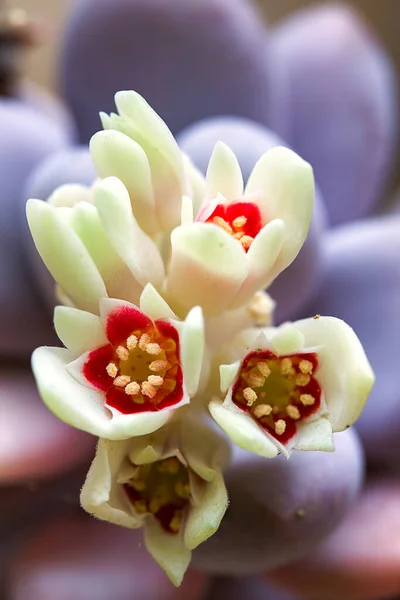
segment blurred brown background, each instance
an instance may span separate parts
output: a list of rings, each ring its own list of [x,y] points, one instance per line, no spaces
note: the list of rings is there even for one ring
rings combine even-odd
[[[55,68],[59,33],[63,17],[74,0],[8,0],[7,5],[12,7],[17,6],[25,8],[33,16],[42,16],[49,19],[48,43],[43,47],[30,52],[25,59],[25,71],[31,79],[51,88],[55,86]],[[394,58],[400,70],[400,37],[398,33],[400,22],[400,0],[352,0],[347,3],[356,7],[364,16],[374,28],[381,39]],[[262,12],[270,22],[276,22],[291,12],[302,7],[322,3],[311,0],[253,0],[260,7]]]

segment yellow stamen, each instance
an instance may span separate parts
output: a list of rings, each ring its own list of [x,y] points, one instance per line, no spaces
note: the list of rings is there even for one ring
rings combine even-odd
[[[133,505],[136,511],[137,512],[141,514],[148,512],[147,502],[145,500],[141,499],[134,502]]]
[[[301,372],[305,374],[311,374],[313,371],[313,366],[312,362],[304,359],[300,361],[299,366]]]
[[[261,361],[257,363],[257,368],[264,377],[268,377],[270,375],[271,371],[271,370],[267,362],[266,362]]]
[[[170,366],[167,360],[156,360],[152,362],[151,362],[149,366],[150,371],[152,371],[157,373],[167,369]]]
[[[297,386],[303,387],[307,385],[310,381],[310,377],[308,374],[302,373],[298,373],[295,380]]]
[[[124,388],[130,383],[131,379],[130,377],[125,375],[121,375],[121,376],[116,377],[113,382],[114,386]]]
[[[218,226],[224,230],[229,233],[232,233],[232,229],[230,225],[221,217],[217,216],[214,216],[212,220],[214,224],[218,225]]]
[[[145,351],[146,350],[146,346],[150,343],[151,339],[149,335],[149,334],[144,333],[146,334],[142,334],[139,341],[139,348],[143,351]]]
[[[138,343],[138,339],[137,336],[133,335],[132,335],[127,338],[127,346],[128,350],[132,350],[136,347]]]
[[[244,216],[239,216],[233,220],[232,224],[235,229],[240,229],[244,227],[244,226],[247,222],[247,218]]]
[[[280,371],[281,369],[281,374],[286,375],[288,375],[292,373],[293,368],[291,359],[286,357],[281,362]]]
[[[163,498],[159,496],[156,496],[150,500],[149,507],[151,513],[154,514],[156,513],[168,502],[166,498]]]
[[[165,380],[161,377],[157,375],[149,375],[147,381],[153,386],[158,387],[162,385],[164,381]]]
[[[148,343],[145,348],[145,351],[149,354],[153,355],[157,355],[161,353],[162,352],[162,348],[161,347],[158,343]]]
[[[250,247],[254,239],[253,237],[247,235],[243,235],[245,236],[241,237],[240,242],[242,246],[245,250],[248,250]]]
[[[233,233],[233,238],[239,240],[241,240],[244,236],[245,235],[244,232],[238,232],[234,234]]]
[[[248,406],[252,406],[252,404],[257,400],[257,396],[256,392],[250,387],[248,387],[243,390],[243,395],[246,401]]]
[[[265,416],[269,416],[271,413],[273,409],[272,408],[269,404],[260,404],[254,408],[253,412],[256,418],[261,418]]]
[[[106,370],[107,372],[110,377],[114,378],[116,377],[118,373],[118,369],[115,363],[111,362],[107,365]]]
[[[257,387],[261,387],[263,386],[265,382],[265,378],[261,373],[256,371],[257,370],[251,370],[247,377],[247,382],[248,382],[250,386]]]
[[[175,493],[180,497],[186,499],[190,497],[191,487],[190,489],[190,484],[187,482],[185,483],[179,480],[175,483],[174,489]]]
[[[181,511],[176,510],[174,515],[169,524],[169,527],[172,532],[177,533],[178,533],[181,525],[182,520],[182,516]]]
[[[136,396],[140,391],[140,385],[135,381],[134,381],[130,383],[125,387],[125,392],[127,395]]]
[[[286,428],[286,423],[284,420],[280,419],[275,423],[275,431],[278,435],[282,435],[285,432]]]
[[[174,457],[170,457],[166,459],[157,464],[157,469],[161,472],[173,474],[177,474],[179,470],[181,464],[178,458]]]
[[[315,398],[310,394],[304,394],[300,395],[300,402],[305,406],[312,406],[315,402]]]
[[[123,346],[118,346],[116,350],[116,353],[119,359],[123,361],[127,361],[129,358],[129,350]]]
[[[157,389],[151,385],[148,381],[146,381],[142,383],[141,387],[141,391],[143,395],[148,397],[152,399],[156,396],[157,392]]]
[[[289,417],[295,420],[296,420],[300,419],[300,415],[301,417],[299,410],[296,406],[292,405],[288,405],[286,409],[286,411]]]
[[[144,491],[147,487],[147,485],[145,481],[141,479],[137,479],[139,480],[131,480],[129,484],[131,487],[137,491]]]

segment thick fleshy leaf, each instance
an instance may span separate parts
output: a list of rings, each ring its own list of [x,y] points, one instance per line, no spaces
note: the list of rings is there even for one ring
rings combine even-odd
[[[149,281],[156,285],[161,283],[164,272],[162,260],[156,245],[151,238],[141,230],[132,212],[129,195],[123,183],[114,177],[110,177],[95,184],[93,190],[96,206],[99,212],[100,219],[108,238],[115,250],[130,269],[136,280],[144,286]]]
[[[330,533],[345,516],[361,485],[363,472],[363,456],[359,442],[353,430],[335,435],[336,452],[332,453],[314,452],[295,452],[288,461],[282,455],[273,460],[266,460],[236,449],[232,466],[226,470],[225,476],[230,502],[230,506],[217,532],[206,542],[198,547],[193,554],[193,563],[202,569],[212,573],[243,575],[270,569],[286,563],[308,552]]]
[[[282,81],[282,90],[277,86],[276,102],[281,106],[283,94],[286,102],[286,127],[277,122],[275,127],[299,153],[314,166],[316,180],[322,191],[332,225],[361,217],[369,212],[377,202],[385,184],[396,138],[396,119],[397,115],[395,71],[390,59],[369,28],[348,5],[331,3],[322,5],[294,15],[277,27],[271,37],[269,50],[272,54],[278,79]]]
[[[226,309],[249,272],[245,252],[240,244],[220,228],[212,224],[202,223],[194,223],[176,228],[171,235],[172,252],[167,283],[167,294],[179,308],[189,308],[193,306],[200,305],[206,315],[215,315]],[[190,285],[187,283],[190,276]]]
[[[175,588],[147,553],[142,540],[142,533],[129,530],[98,522],[90,518],[71,515],[52,521],[28,538],[14,563],[10,576],[10,592],[15,600],[42,600],[47,597],[56,600],[69,600],[70,596],[84,600],[153,600],[200,600],[205,590],[207,580],[206,576],[189,571],[179,589]]]
[[[254,202],[260,197],[260,210],[269,220],[281,218],[285,225],[282,249],[270,275],[271,282],[279,273],[293,262],[300,250],[306,239],[312,216],[314,200],[314,180],[311,166],[288,148],[278,147],[270,150],[257,162],[250,176],[246,187],[245,195],[255,195]]]
[[[52,476],[67,471],[89,459],[93,452],[95,439],[63,424],[50,413],[39,399],[31,373],[27,369],[3,368],[0,372],[0,480],[3,484],[20,483],[24,484],[29,480]]]
[[[364,443],[368,458],[374,464],[384,464],[398,470],[398,464],[400,432],[399,405],[400,399],[397,372],[400,356],[400,262],[400,217],[395,215],[343,227],[332,232],[325,242],[324,270],[325,274],[319,293],[308,310],[309,314],[316,312],[331,314],[344,319],[354,328],[362,343],[376,375],[376,382],[362,415],[356,425]]]
[[[262,121],[268,116],[269,78],[264,59],[265,31],[259,17],[248,3],[243,0],[197,0],[182,4],[181,0],[171,0],[167,3],[156,0],[81,0],[72,9],[62,38],[61,71],[61,90],[77,121],[82,141],[87,141],[99,128],[98,111],[113,111],[113,96],[116,90],[137,89],[154,107],[174,133],[204,117],[223,114],[236,114]],[[112,65],[104,76],[104,64]]]
[[[123,182],[129,194],[133,211],[140,226],[148,233],[154,233],[160,228],[155,219],[155,207],[150,168],[146,154],[140,145],[128,136],[118,131],[108,130],[95,133],[90,142],[90,150],[98,175],[102,178],[114,176]]]
[[[240,167],[236,157],[230,148],[222,142],[217,142],[212,154],[207,168],[206,181],[206,195],[208,200],[214,200],[220,193],[229,202],[237,200],[243,193],[243,180]]]
[[[304,335],[305,347],[311,348],[318,347],[317,351],[319,362],[317,378],[322,388],[328,411],[327,417],[331,423],[333,431],[341,431],[351,426],[360,416],[374,383],[374,375],[361,343],[352,328],[343,321],[333,317],[316,317],[295,322],[295,327]]]
[[[335,600],[339,598],[346,600],[372,600],[376,598],[397,597],[400,591],[399,573],[400,565],[400,551],[399,546],[400,522],[398,509],[400,498],[400,487],[398,482],[384,480],[371,483],[363,492],[343,522],[333,534],[302,559],[267,574],[268,579],[302,597]]]
[[[84,387],[69,374],[65,367],[74,359],[67,350],[58,348],[39,348],[34,353],[32,359],[32,366],[41,397],[51,411],[62,420],[71,425],[100,437],[113,440],[125,439],[139,435],[144,435],[156,430],[166,423],[172,415],[171,411],[145,412],[129,415],[115,415],[111,417],[104,405],[105,399],[104,394],[91,387]]]
[[[82,242],[67,221],[62,211],[68,209],[57,209],[40,200],[30,200],[27,205],[27,216],[32,235],[39,253],[51,274],[64,291],[73,301],[76,306],[84,310],[97,313],[99,298],[107,296],[105,285],[95,264]]]
[[[200,307],[194,307],[188,314],[183,323],[175,322],[173,323],[178,330],[180,339],[181,349],[181,363],[184,375],[185,386],[189,395],[194,396],[197,391],[199,384],[202,367],[205,343],[204,328],[204,321],[202,311]]]

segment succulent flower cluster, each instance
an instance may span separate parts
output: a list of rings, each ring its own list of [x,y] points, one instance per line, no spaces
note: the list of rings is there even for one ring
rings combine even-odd
[[[80,495],[83,508],[94,516],[130,528],[144,528],[145,547],[176,585],[180,585],[193,550],[217,531],[229,503],[222,473],[230,458],[230,441],[264,458],[275,458],[279,453],[289,458],[292,450],[334,451],[333,432],[343,431],[359,418],[375,378],[356,333],[340,319],[321,315],[273,327],[273,302],[265,290],[296,258],[307,236],[313,209],[314,185],[312,167],[289,149],[275,146],[258,160],[244,188],[242,173],[234,153],[225,144],[217,142],[204,178],[179,148],[167,126],[138,93],[127,91],[116,93],[117,114],[101,114],[104,130],[94,135],[89,146],[98,177],[93,186],[63,185],[46,201],[28,200],[27,219],[38,251],[57,284],[58,305],[54,318],[55,329],[65,348],[40,347],[33,353],[32,366],[39,390],[46,405],[64,422],[99,437],[96,455]]]

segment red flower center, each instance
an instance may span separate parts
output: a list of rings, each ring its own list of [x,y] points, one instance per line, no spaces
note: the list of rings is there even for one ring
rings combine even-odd
[[[183,397],[183,375],[179,360],[179,336],[177,331],[169,322],[162,320],[152,321],[138,309],[123,306],[109,315],[107,322],[106,333],[110,343],[90,352],[87,360],[83,367],[83,375],[93,385],[106,393],[106,406],[111,407],[124,414],[130,414],[138,412],[160,410],[178,403]]]
[[[297,424],[308,417],[319,409],[321,402],[321,389],[314,376],[318,364],[317,353],[298,354],[279,357],[269,350],[252,352],[247,355],[243,362],[232,391],[232,400],[237,406],[250,414],[258,423],[262,427],[283,444],[287,443],[296,433]]]
[[[181,525],[186,513],[190,506],[191,492],[188,469],[181,463],[177,457],[170,457],[153,463],[143,465],[138,467],[133,478],[124,486],[129,499],[134,507],[136,513],[143,514],[153,514],[165,531],[169,533],[176,534],[180,531]]]
[[[259,208],[255,203],[249,202],[238,202],[227,204],[218,204],[210,216],[206,220],[206,222],[212,223],[222,228],[240,242],[246,252],[248,251],[255,237],[259,232],[263,226],[261,213]]]

